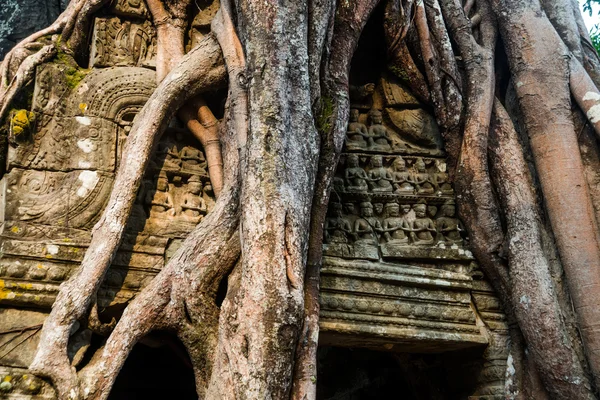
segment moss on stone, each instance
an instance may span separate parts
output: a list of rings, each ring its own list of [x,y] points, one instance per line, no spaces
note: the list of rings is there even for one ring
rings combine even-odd
[[[75,89],[90,71],[79,67],[73,58],[62,50],[60,44],[56,47],[59,49],[55,57],[54,61],[56,64],[65,65],[63,71],[65,78],[65,82],[70,89]]]
[[[323,97],[321,100],[321,111],[317,119],[317,128],[320,133],[324,133],[329,131],[332,127],[332,118],[334,110],[334,104],[333,100],[329,97]]]

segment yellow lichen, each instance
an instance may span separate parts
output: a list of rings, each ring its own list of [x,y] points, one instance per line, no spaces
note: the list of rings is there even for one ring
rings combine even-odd
[[[12,115],[10,124],[11,132],[14,136],[18,136],[29,131],[30,128],[35,120],[35,115],[34,113],[24,109],[14,111]]]

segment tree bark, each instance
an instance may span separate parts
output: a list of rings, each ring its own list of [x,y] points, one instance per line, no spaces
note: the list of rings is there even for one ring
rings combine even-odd
[[[277,2],[223,0],[209,34],[185,57],[184,40],[190,17],[191,0],[146,0],[157,31],[157,90],[133,123],[107,207],[93,231],[91,244],[77,273],[64,285],[42,330],[42,339],[31,370],[52,380],[61,399],[106,399],[117,375],[133,346],[153,329],[172,330],[186,347],[194,368],[198,396],[211,399],[268,398],[306,400],[316,398],[319,271],[322,264],[322,237],[331,183],[346,136],[349,107],[349,69],[360,35],[378,1],[288,0]],[[570,95],[600,135],[599,60],[591,51],[574,1],[538,0],[432,0],[426,3],[390,0],[385,6],[383,34],[388,46],[389,68],[409,86],[425,108],[433,109],[444,138],[455,185],[459,212],[469,234],[473,252],[503,302],[510,322],[515,365],[523,373],[508,385],[507,397],[542,397],[590,399],[595,397],[579,357],[581,345],[574,337],[570,311],[564,309],[571,296],[595,385],[600,388],[600,253],[596,221],[584,169],[574,127]],[[71,329],[77,321],[98,325],[95,295],[117,249],[153,147],[176,112],[204,147],[217,203],[212,213],[201,221],[157,278],[130,303],[105,344],[79,372],[70,364],[66,351]],[[49,61],[57,51],[72,52],[84,66],[89,22],[107,0],[74,0],[52,26],[33,35],[8,54],[0,69],[0,118],[19,91],[32,77],[38,64]],[[531,174],[513,124],[499,101],[511,77],[514,83],[535,164]],[[220,125],[199,94],[227,81],[229,88],[224,123]],[[228,291],[221,308],[216,303],[216,291],[223,279],[228,279]],[[563,264],[569,289],[564,291],[556,249]],[[505,51],[511,69],[495,69]],[[536,198],[534,176],[539,177],[543,199]],[[547,211],[551,227],[541,217]]]
[[[493,4],[508,57],[532,150],[553,231],[567,278],[574,307],[578,316],[581,334],[597,387],[600,382],[600,317],[600,251],[598,246],[596,221],[586,181],[570,111],[570,104],[568,52],[552,25],[541,11],[539,4],[533,1],[519,2],[508,0],[495,0]]]
[[[40,344],[30,369],[39,375],[50,377],[63,398],[68,398],[70,390],[77,387],[74,369],[70,365],[66,350],[71,329],[74,323],[84,317],[90,308],[93,300],[118,247],[153,147],[168,124],[169,119],[187,98],[196,95],[202,91],[217,87],[223,82],[225,71],[219,47],[213,37],[209,36],[192,51],[182,61],[159,86],[137,118],[129,135],[115,180],[112,193],[104,212],[92,232],[92,239],[79,269],[68,281],[64,283],[42,330]]]

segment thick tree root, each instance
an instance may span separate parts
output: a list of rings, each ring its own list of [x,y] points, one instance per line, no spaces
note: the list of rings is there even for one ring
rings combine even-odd
[[[54,43],[43,47],[37,52],[27,57],[20,65],[13,77],[11,81],[1,93],[0,91],[0,121],[4,118],[11,103],[22,87],[33,79],[37,66],[52,59],[55,55],[57,51]]]
[[[573,97],[592,125],[597,136],[600,138],[600,91],[596,86],[579,61],[571,59],[569,63],[570,67],[570,87]]]
[[[495,181],[507,221],[508,257],[513,309],[527,343],[529,351],[540,373],[540,377],[555,398],[586,399],[594,399],[590,386],[571,344],[556,295],[556,291],[550,273],[548,261],[542,247],[541,223],[531,177],[510,118],[499,101],[495,100],[490,141],[490,153]]]
[[[219,46],[211,36],[207,36],[195,49],[191,51],[162,83],[148,101],[136,119],[128,138],[109,202],[99,221],[93,229],[91,242],[80,267],[74,275],[64,283],[42,330],[40,344],[36,355],[30,368],[34,373],[51,378],[58,389],[65,386],[64,380],[73,375],[66,353],[70,332],[74,323],[86,315],[107,270],[118,247],[153,147],[168,123],[169,119],[187,98],[197,95],[202,91],[217,87],[223,82],[225,71]]]
[[[339,159],[346,134],[349,109],[349,73],[351,57],[357,45],[361,33],[378,1],[374,0],[354,1],[351,6],[335,15],[339,25],[344,28],[334,30],[331,45],[337,47],[343,43],[350,50],[347,57],[339,57],[329,61],[325,79],[329,82],[325,91],[325,96],[334,100],[333,111],[329,118],[330,129],[319,133],[321,138],[318,170],[316,178],[311,215],[304,293],[304,320],[296,351],[295,366],[291,398],[295,400],[316,400],[317,353],[319,328],[319,293],[320,271],[322,263],[322,246],[323,230],[330,196],[331,184]]]
[[[581,334],[590,366],[597,386],[600,381],[600,290],[600,250],[597,238],[597,226],[583,167],[570,109],[569,71],[568,50],[551,24],[543,15],[538,3],[534,1],[515,3],[509,0],[493,1],[503,40],[507,44],[508,58],[528,135],[545,202],[568,283],[574,308],[578,316]]]
[[[213,210],[188,236],[178,251],[147,288],[141,291],[128,306],[103,348],[82,371],[82,390],[86,399],[103,400],[107,398],[113,383],[133,346],[143,337],[153,330],[168,330],[176,332],[188,350],[195,372],[198,395],[202,398],[210,375],[218,318],[218,309],[214,302],[218,286],[223,277],[231,271],[240,254],[240,244],[238,232],[239,216],[239,192],[237,144],[233,133],[223,139],[230,142],[224,148],[227,161],[226,176],[226,185]]]

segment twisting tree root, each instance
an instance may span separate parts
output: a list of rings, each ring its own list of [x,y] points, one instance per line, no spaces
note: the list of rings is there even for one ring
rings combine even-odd
[[[322,264],[322,247],[323,229],[330,196],[331,185],[339,159],[346,134],[347,123],[349,111],[349,77],[351,57],[357,45],[361,33],[378,1],[372,0],[355,2],[334,17],[341,23],[334,29],[331,45],[337,47],[346,46],[345,57],[332,57],[327,64],[324,79],[326,83],[324,94],[327,98],[334,99],[333,110],[327,122],[328,129],[321,128],[320,135],[321,140],[320,145],[319,166],[316,178],[311,215],[307,260],[306,264],[304,304],[304,320],[296,352],[295,367],[291,398],[295,400],[316,399],[317,354],[319,326],[319,291],[320,271]],[[318,42],[326,40],[323,36]]]
[[[71,328],[74,323],[86,315],[107,270],[118,247],[153,147],[167,125],[169,118],[182,105],[185,100],[202,92],[219,86],[224,80],[225,71],[219,47],[213,37],[208,36],[193,50],[185,56],[180,63],[161,83],[139,114],[129,135],[115,180],[113,190],[107,206],[99,221],[93,229],[91,242],[80,267],[70,279],[64,283],[42,330],[40,345],[31,367],[33,372],[52,379],[61,396],[68,398],[71,388],[76,387],[76,376],[70,365],[66,350]],[[67,391],[60,389],[69,387]]]
[[[79,270],[62,288],[44,328],[31,370],[52,380],[61,399],[105,399],[132,346],[152,330],[165,329],[176,333],[192,359],[198,395],[207,398],[285,398],[305,400],[315,399],[319,274],[322,258],[323,227],[332,179],[344,141],[349,108],[349,68],[360,34],[378,0],[335,1],[303,0],[265,5],[254,0],[223,0],[209,34],[186,56],[183,43],[191,0],[145,0],[157,30],[157,89],[136,119],[125,148],[108,205],[92,233],[92,240]],[[385,6],[384,29],[391,69],[421,102],[432,107],[445,140],[451,175],[455,176],[459,213],[467,228],[474,253],[505,306],[510,323],[516,367],[531,373],[516,376],[510,395],[565,398],[593,399],[590,381],[600,382],[598,310],[600,306],[600,255],[593,209],[585,181],[570,108],[570,94],[600,135],[600,61],[591,47],[574,1],[538,0],[430,0],[425,2],[389,0]],[[128,306],[102,349],[78,372],[66,356],[71,329],[79,321],[106,333],[114,326],[99,323],[95,295],[116,252],[152,149],[172,116],[177,113],[205,149],[213,188],[218,197],[215,209],[195,229],[159,275]],[[21,41],[0,65],[0,118],[4,117],[18,91],[32,79],[37,66],[63,51],[83,62],[91,18],[108,0],[73,0],[53,25]],[[547,248],[553,233],[568,282],[594,380],[589,380],[576,354],[581,345],[565,326],[567,297],[551,278],[553,252]],[[507,81],[495,68],[496,43],[503,44],[519,101],[518,112],[530,141],[521,146],[501,100]],[[199,94],[222,84],[228,78],[229,88],[225,122],[221,127]],[[537,200],[523,155],[529,143],[544,201]],[[218,285],[229,274],[227,297],[220,308],[214,301]],[[551,231],[542,221],[542,202],[549,216]],[[326,116],[320,104],[332,105]]]
[[[215,303],[215,295],[221,279],[231,271],[240,253],[238,230],[239,216],[239,192],[237,142],[232,130],[228,129],[223,138],[226,161],[224,189],[213,210],[188,236],[179,250],[150,284],[140,292],[128,306],[103,348],[82,371],[82,392],[90,399],[106,399],[120,369],[134,345],[143,337],[153,330],[168,330],[176,332],[191,357],[195,372],[198,395],[202,398],[207,385],[212,363],[212,352],[216,343],[216,333],[218,318],[218,308]]]

